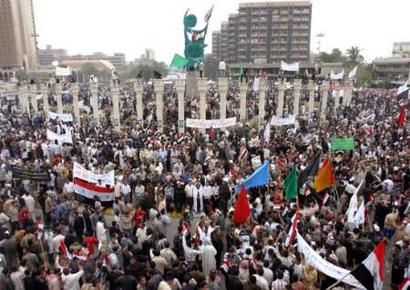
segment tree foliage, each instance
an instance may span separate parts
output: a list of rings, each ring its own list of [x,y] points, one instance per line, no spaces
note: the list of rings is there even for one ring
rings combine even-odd
[[[159,73],[164,77],[166,76],[168,72],[168,68],[166,64],[164,62],[150,61],[151,62],[137,64],[133,64],[125,66],[119,69],[119,74],[120,78],[125,79],[132,79],[139,78],[139,76],[146,80],[151,79],[149,78],[154,78],[154,71]]]
[[[88,79],[91,75],[98,76],[96,77],[100,80],[99,81],[109,82],[111,79],[111,72],[107,70],[101,70],[97,68],[94,64],[83,64],[80,71],[82,73],[84,73],[86,79]]]
[[[323,52],[321,52],[320,57],[321,62],[330,63],[336,63],[340,62],[344,63],[346,61],[346,57],[339,48],[334,48],[331,53]]]
[[[355,65],[364,63],[364,58],[361,54],[361,50],[360,48],[356,46],[353,46],[347,50],[346,53],[347,56],[347,60],[350,64]]]

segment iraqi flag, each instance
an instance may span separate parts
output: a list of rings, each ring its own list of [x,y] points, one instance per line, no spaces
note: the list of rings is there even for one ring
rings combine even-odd
[[[83,180],[79,178],[74,178],[74,180],[75,192],[80,195],[88,199],[92,199],[93,200],[96,196],[102,202],[110,202],[114,201],[114,187],[97,185]]]
[[[293,244],[296,236],[297,228],[297,224],[299,223],[300,219],[299,211],[297,210],[293,216],[291,220],[292,223],[290,228],[285,242],[285,246],[288,247],[288,246]]]
[[[386,241],[382,240],[377,246],[369,256],[350,273],[352,275],[368,290],[379,290],[383,289],[384,275],[384,260]]]
[[[242,186],[241,191],[240,191],[238,200],[236,201],[234,210],[233,219],[234,223],[238,225],[246,223],[250,216],[251,212],[249,202],[247,197],[247,193],[245,187],[246,186]]]
[[[397,120],[398,125],[404,127],[406,123],[406,110],[403,105],[401,108],[400,106],[400,112],[399,116]]]

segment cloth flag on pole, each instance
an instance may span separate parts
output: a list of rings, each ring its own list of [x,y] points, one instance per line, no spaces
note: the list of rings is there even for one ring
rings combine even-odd
[[[365,209],[364,200],[363,200],[360,206],[355,214],[353,219],[354,221],[355,226],[357,227],[362,224],[364,224],[365,220]]]
[[[409,90],[408,86],[408,82],[406,80],[406,82],[403,86],[399,86],[398,90],[397,91],[397,96],[399,96],[403,94]]]
[[[284,71],[291,71],[295,72],[299,71],[299,63],[296,62],[296,63],[289,64],[283,61],[281,61],[281,70]]]
[[[364,182],[364,180],[362,180],[358,187],[355,189],[351,197],[349,202],[349,206],[347,210],[346,214],[348,217],[348,223],[354,224],[355,223],[355,219],[354,218],[356,213],[358,209],[358,194]]]
[[[292,170],[291,171],[287,177],[284,183],[285,189],[285,200],[289,201],[290,200],[294,199],[297,197],[298,187],[298,178],[296,166],[293,166]]]
[[[246,223],[249,218],[251,213],[250,208],[249,202],[247,197],[247,193],[244,185],[243,187],[242,185],[238,200],[236,201],[234,210],[233,219],[234,223],[238,225]]]
[[[205,22],[209,22],[209,20],[211,17],[213,11],[214,5],[212,5],[212,6],[208,11],[205,16],[204,19]]]
[[[298,210],[297,210],[291,220],[292,223],[290,228],[285,242],[285,246],[287,247],[290,245],[292,245],[296,236],[297,230],[297,224],[298,224],[300,220],[300,216]]]
[[[300,172],[298,178],[298,189],[302,188],[303,184],[305,184],[309,176],[316,176],[317,173],[320,165],[320,152],[315,158],[312,163],[308,165],[305,169]]]
[[[182,69],[188,64],[188,60],[183,57],[182,56],[178,54],[174,54],[174,56],[171,63],[170,67],[179,68],[177,69]]]
[[[239,152],[238,161],[241,162],[244,160],[246,160],[248,157],[248,150],[246,145],[242,145],[240,148]]]
[[[383,289],[384,275],[384,261],[386,242],[385,240],[382,240],[376,247],[370,255],[360,264],[353,270],[351,271],[351,275],[355,277],[367,290],[379,290]]]
[[[356,75],[357,71],[357,67],[358,69],[357,65],[356,67],[352,69],[349,73],[349,79],[354,79]]]
[[[264,138],[265,143],[269,143],[270,141],[271,129],[271,125],[270,121],[268,121],[265,127],[263,136]]]
[[[321,168],[318,173],[314,181],[314,187],[317,192],[320,192],[325,189],[335,184],[335,182],[336,182],[331,163],[327,158],[323,163]]]
[[[340,138],[338,137],[333,137],[331,141],[331,148],[333,151],[342,150],[346,151],[353,150],[354,150],[355,146],[355,142],[353,137]]]
[[[406,121],[406,110],[404,106],[400,107],[400,112],[399,116],[397,120],[397,122],[399,126],[403,126],[404,128]]]
[[[268,184],[269,178],[269,161],[265,161],[264,164],[254,171],[254,173],[248,177],[242,185],[247,190],[251,188],[262,186]],[[241,189],[241,185],[240,185],[236,187],[236,192],[239,192]]]

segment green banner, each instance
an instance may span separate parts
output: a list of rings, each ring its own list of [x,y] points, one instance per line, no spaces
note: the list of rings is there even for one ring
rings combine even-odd
[[[172,61],[170,66],[176,68],[182,69],[183,68],[188,64],[188,60],[181,56],[182,55],[176,54],[175,54]]]
[[[350,150],[354,150],[355,146],[355,142],[353,137],[343,138],[337,137],[333,137],[331,141],[331,148],[333,151],[338,150],[343,150],[347,151]]]

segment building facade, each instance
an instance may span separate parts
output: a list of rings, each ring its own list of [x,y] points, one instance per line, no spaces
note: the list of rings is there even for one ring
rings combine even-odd
[[[126,65],[126,59],[125,54],[121,53],[115,53],[112,55],[107,55],[101,52],[96,52],[90,55],[76,55],[64,57],[62,60],[104,60],[109,62],[115,67],[119,67],[125,65]]]
[[[42,67],[51,67],[53,62],[55,61],[59,61],[66,58],[67,56],[67,51],[64,49],[58,49],[52,48],[52,46],[51,45],[47,45],[45,49],[39,49],[37,54],[38,60],[38,65]]]
[[[410,56],[410,42],[395,42],[393,43],[393,47],[392,56],[395,57],[405,57],[409,58]]]
[[[220,31],[212,33],[215,37],[212,41],[212,51],[219,59],[223,58],[227,64],[240,63],[280,63],[281,60],[288,62],[308,62],[310,54],[311,22],[312,10],[312,5],[310,1],[288,1],[284,2],[271,2],[245,3],[239,4],[238,13],[229,15],[228,21],[222,23]]]
[[[14,71],[19,69],[36,70],[37,68],[37,57],[36,34],[32,0],[0,0],[0,70],[7,71],[7,70]]]
[[[406,82],[408,79],[410,82],[409,70],[410,72],[410,57],[404,58],[406,57],[391,57],[389,58],[377,59],[373,62],[373,66],[376,80],[390,81],[398,84]]]

